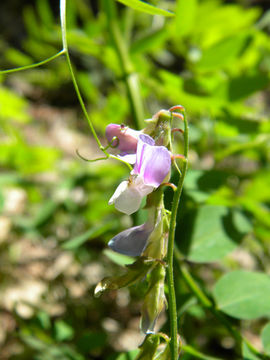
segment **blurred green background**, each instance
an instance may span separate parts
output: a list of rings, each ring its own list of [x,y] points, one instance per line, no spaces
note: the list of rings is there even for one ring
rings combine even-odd
[[[203,0],[151,1],[153,5],[175,12],[175,18],[144,14],[112,1],[69,0],[67,4],[68,43],[75,74],[89,113],[103,144],[105,127],[110,123],[124,123],[135,128],[143,125],[143,121],[161,109],[178,104],[185,106],[190,124],[190,163],[181,204],[176,237],[177,243],[195,278],[210,296],[217,280],[228,271],[241,269],[270,273],[270,174],[269,170],[270,146],[270,82],[270,6],[268,1],[240,1]],[[105,243],[119,231],[145,220],[143,209],[134,219],[120,213],[107,204],[117,185],[128,176],[128,169],[116,161],[84,162],[76,154],[76,149],[87,158],[92,159],[101,155],[79,105],[66,61],[63,55],[46,65],[19,72],[0,75],[0,359],[73,360],[131,360],[135,352],[125,353],[138,347],[143,338],[139,331],[140,306],[145,288],[143,284],[108,293],[97,299],[93,297],[94,286],[102,277],[119,273],[127,260],[109,251]],[[3,0],[0,5],[0,70],[29,65],[47,58],[62,50],[58,0]],[[198,303],[185,284],[176,267],[175,271],[180,333],[183,341],[200,351],[225,359],[238,359],[234,340],[222,325]],[[269,317],[269,313],[243,322],[244,316],[228,312],[230,319],[258,349],[270,351],[268,343],[260,339],[260,334]],[[167,333],[169,326],[165,312],[159,320],[158,328]],[[182,151],[181,135],[175,135],[175,146],[178,152]],[[172,196],[170,188],[166,193],[166,202],[169,209]],[[187,353],[181,359],[195,359],[200,358]]]

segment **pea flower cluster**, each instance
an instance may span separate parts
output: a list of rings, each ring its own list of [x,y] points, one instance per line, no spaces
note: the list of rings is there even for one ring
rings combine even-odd
[[[171,154],[165,146],[156,146],[154,139],[150,136],[121,125],[111,124],[106,127],[106,137],[109,142],[116,142],[116,147],[120,153],[117,156],[134,165],[128,180],[121,182],[110,199],[108,204],[114,204],[116,209],[128,215],[132,214],[139,210],[142,199],[151,193],[169,178],[171,166]],[[148,220],[145,224],[128,229],[115,236],[108,244],[114,251],[131,256],[139,256],[145,248],[149,236],[155,228],[155,221],[154,216],[149,216]]]

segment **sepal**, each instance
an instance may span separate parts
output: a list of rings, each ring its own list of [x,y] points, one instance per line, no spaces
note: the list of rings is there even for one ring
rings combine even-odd
[[[149,335],[145,337],[144,341],[140,347],[140,351],[138,355],[136,356],[135,360],[154,360],[157,352],[158,347],[160,343],[160,336],[157,334],[149,334]]]
[[[148,281],[149,281],[148,285],[148,289],[146,294],[144,298],[144,302],[142,307],[141,330],[147,334],[154,333],[154,329],[157,318],[160,314],[164,307],[165,299],[164,287],[165,277],[166,272],[165,269],[165,265],[160,262],[158,262],[149,275]]]
[[[141,257],[136,261],[132,264],[126,266],[127,270],[125,274],[119,276],[111,277],[107,277],[97,284],[94,294],[97,297],[101,295],[104,291],[109,290],[115,290],[124,287],[129,286],[143,279],[152,268],[155,264],[155,260],[147,259]]]

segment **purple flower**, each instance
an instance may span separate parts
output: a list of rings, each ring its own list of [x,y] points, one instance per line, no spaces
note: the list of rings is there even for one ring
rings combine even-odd
[[[171,155],[165,146],[155,146],[154,140],[149,136],[141,133],[138,140],[135,165],[133,170],[131,171],[129,181],[123,181],[117,188],[115,192],[109,201],[109,204],[115,204],[116,209],[129,215],[135,212],[139,209],[142,198],[150,193],[160,185],[169,174],[171,165]]]
[[[125,255],[132,256],[140,256],[146,246],[149,236],[153,230],[153,224],[147,222],[141,225],[130,228],[121,232],[114,237],[109,241],[108,246],[114,251]]]
[[[105,134],[108,142],[112,143],[112,147],[116,147],[120,152],[118,156],[129,163],[134,164],[136,159],[136,152],[137,148],[138,138],[141,133],[140,131],[133,130],[128,127],[123,125],[113,124],[109,124],[106,128]],[[118,138],[112,142],[112,141],[114,137]]]

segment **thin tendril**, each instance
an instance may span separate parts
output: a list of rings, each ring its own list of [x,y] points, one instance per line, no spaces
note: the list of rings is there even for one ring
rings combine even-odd
[[[109,156],[97,158],[95,159],[88,159],[83,156],[80,154],[78,149],[76,149],[76,153],[78,156],[78,157],[87,162],[94,162],[102,160],[106,160],[110,157]]]

